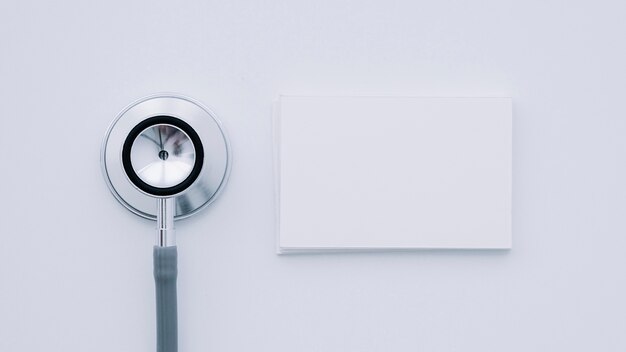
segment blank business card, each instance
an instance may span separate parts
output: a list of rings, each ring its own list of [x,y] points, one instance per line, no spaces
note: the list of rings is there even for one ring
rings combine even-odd
[[[512,100],[508,98],[346,97],[281,96],[276,104],[274,120],[276,156],[278,252],[283,253],[334,250],[377,250],[435,248],[460,249],[505,249],[511,247],[512,155]]]

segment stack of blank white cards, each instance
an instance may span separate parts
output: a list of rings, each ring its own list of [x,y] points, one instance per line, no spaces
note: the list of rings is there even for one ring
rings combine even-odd
[[[511,249],[512,155],[512,102],[510,98],[339,97],[281,96],[275,104],[274,127],[277,207],[278,253],[322,251],[434,249]]]

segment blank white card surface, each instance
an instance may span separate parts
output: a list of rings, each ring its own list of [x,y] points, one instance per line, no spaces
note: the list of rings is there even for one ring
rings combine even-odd
[[[409,97],[325,97],[281,96],[277,102],[274,115],[278,212],[278,253],[333,250],[408,249],[431,248],[467,249],[506,249],[511,247],[512,157],[512,102],[510,98],[431,98]]]

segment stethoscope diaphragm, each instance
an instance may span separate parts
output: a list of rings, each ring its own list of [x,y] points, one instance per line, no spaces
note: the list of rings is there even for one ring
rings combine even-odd
[[[219,121],[213,112],[195,100],[175,94],[160,94],[141,99],[131,104],[120,113],[109,127],[104,139],[101,154],[101,165],[106,182],[116,199],[128,209],[139,216],[150,219],[156,219],[154,197],[176,197],[175,219],[184,218],[196,213],[212,202],[222,190],[228,178],[231,154],[227,137]]]

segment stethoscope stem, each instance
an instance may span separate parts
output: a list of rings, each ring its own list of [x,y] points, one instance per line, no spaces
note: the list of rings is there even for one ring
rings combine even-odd
[[[178,343],[177,338],[177,290],[176,286],[177,274],[177,251],[174,224],[175,202],[175,198],[157,198],[157,231],[156,244],[154,247],[154,271],[156,298],[157,340],[157,352],[177,352]]]
[[[157,221],[156,242],[156,246],[163,247],[176,246],[176,240],[174,224],[175,206],[176,200],[173,198],[157,198]]]

